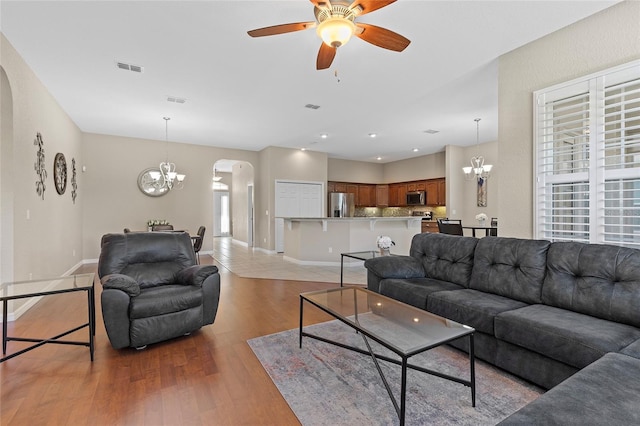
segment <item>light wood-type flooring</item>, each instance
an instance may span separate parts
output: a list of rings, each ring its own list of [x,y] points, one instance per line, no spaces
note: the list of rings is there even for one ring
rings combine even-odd
[[[46,345],[0,364],[0,424],[4,426],[21,425],[293,425],[300,424],[245,341],[251,338],[296,328],[299,320],[299,292],[336,287],[335,283],[273,279],[242,278],[219,265],[221,276],[221,299],[216,321],[189,336],[153,345],[142,351],[132,349],[114,350],[109,344],[102,320],[100,304],[101,285],[96,281],[97,324],[95,361],[91,362],[88,348],[78,346]],[[80,292],[46,297],[17,320],[9,323],[9,334],[30,337],[49,337],[86,321],[86,293]],[[328,316],[314,309],[305,309],[305,324],[330,320]],[[67,337],[76,340],[86,340],[87,328]],[[8,354],[24,346],[21,342],[9,342]],[[97,265],[86,265],[76,272],[94,272]],[[202,256],[202,263],[215,263],[211,256]]]

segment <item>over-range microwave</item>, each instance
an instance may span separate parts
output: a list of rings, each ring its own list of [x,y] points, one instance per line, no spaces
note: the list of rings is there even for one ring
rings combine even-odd
[[[406,197],[406,204],[409,205],[425,205],[426,203],[426,191],[410,191],[412,192],[407,192]]]

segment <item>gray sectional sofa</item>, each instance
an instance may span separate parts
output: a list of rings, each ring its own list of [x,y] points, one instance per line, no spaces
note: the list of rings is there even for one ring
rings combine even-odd
[[[601,369],[621,372],[610,383],[640,382],[640,322],[640,251],[615,246],[496,237],[476,238],[424,233],[413,238],[409,256],[390,256],[366,260],[369,289],[453,320],[476,328],[475,351],[477,357],[530,381],[546,389],[554,388],[554,397],[545,395],[525,408],[534,412],[528,417],[506,419],[513,423],[530,422],[536,417],[539,423],[554,424],[543,402],[547,399],[558,408],[563,391],[575,399],[573,384],[556,386],[578,372],[571,380],[595,384],[591,377],[601,375]],[[640,395],[636,392],[627,400],[618,398],[611,408],[628,420],[640,421]],[[629,369],[617,369],[609,364],[636,365]],[[467,351],[464,341],[458,344],[453,345]],[[602,420],[610,418],[601,410]],[[607,394],[607,388],[594,391]]]

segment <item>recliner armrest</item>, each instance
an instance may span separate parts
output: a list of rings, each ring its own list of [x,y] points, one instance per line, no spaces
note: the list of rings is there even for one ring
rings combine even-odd
[[[420,278],[425,277],[425,271],[420,261],[412,256],[383,256],[365,260],[364,265],[368,271],[382,279],[389,278],[399,278],[403,279],[410,278]]]
[[[138,283],[132,278],[126,275],[122,274],[111,274],[103,277],[102,276],[101,283],[104,289],[115,289],[120,290],[126,293],[131,297],[139,296],[140,292],[140,288]]]
[[[218,268],[213,265],[194,265],[179,271],[176,275],[176,279],[179,284],[184,285],[192,285],[196,286],[201,287],[206,278],[214,274],[218,273]]]

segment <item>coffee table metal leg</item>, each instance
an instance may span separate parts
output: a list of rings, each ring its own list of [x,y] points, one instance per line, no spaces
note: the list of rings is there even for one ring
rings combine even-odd
[[[404,426],[405,422],[406,403],[407,369],[407,358],[403,356],[402,360],[401,381],[400,411],[399,416],[400,426]]]
[[[8,311],[8,301],[4,299],[3,304],[3,339],[2,343],[3,347],[3,355],[6,355],[7,337],[7,333]]]
[[[343,287],[343,277],[344,259],[344,255],[341,255],[341,261],[340,278],[340,286]]]
[[[475,365],[474,342],[474,335],[473,333],[469,335],[470,343],[469,347],[470,367],[470,384],[472,400],[472,407],[476,407],[476,397],[475,374]]]
[[[300,299],[300,306],[299,325],[299,348],[303,347],[302,346],[302,339],[303,319],[303,304],[304,300],[301,296]]]

